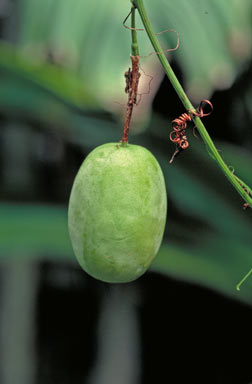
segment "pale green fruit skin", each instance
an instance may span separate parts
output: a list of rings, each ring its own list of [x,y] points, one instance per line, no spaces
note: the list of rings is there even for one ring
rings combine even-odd
[[[154,156],[146,149],[140,146],[129,144],[125,146],[114,143],[109,143],[98,147],[89,154],[81,166],[73,185],[70,197],[68,219],[70,236],[75,254],[82,268],[90,275],[105,282],[118,283],[133,281],[143,274],[150,265],[158,251],[162,240],[166,220],[167,200],[164,178],[160,167]]]

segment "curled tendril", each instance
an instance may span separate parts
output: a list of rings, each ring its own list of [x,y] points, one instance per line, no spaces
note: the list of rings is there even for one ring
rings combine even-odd
[[[176,149],[169,163],[173,163],[174,157],[178,155],[178,153],[182,150],[186,149],[189,147],[189,143],[186,136],[186,132],[187,122],[188,122],[192,121],[192,117],[195,116],[201,118],[207,116],[208,116],[212,113],[213,109],[213,105],[212,104],[209,100],[206,99],[202,100],[197,110],[190,110],[186,113],[184,113],[180,116],[172,121],[172,126],[173,130],[170,134],[170,140],[176,144]],[[210,109],[208,112],[204,111],[204,107],[205,103]]]

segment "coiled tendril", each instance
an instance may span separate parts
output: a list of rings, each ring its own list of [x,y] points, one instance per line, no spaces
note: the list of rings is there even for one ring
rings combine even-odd
[[[203,100],[202,100],[199,106],[198,110],[190,110],[186,113],[184,113],[180,116],[172,121],[172,127],[173,129],[169,136],[171,141],[176,144],[176,149],[170,161],[170,163],[172,163],[176,155],[183,150],[187,149],[189,147],[189,143],[186,136],[186,132],[187,122],[193,121],[192,120],[192,116],[197,116],[201,118],[207,116],[208,116],[212,113],[213,107],[212,103],[209,100],[205,99]],[[205,113],[203,108],[204,104],[206,104],[210,107],[210,111]]]

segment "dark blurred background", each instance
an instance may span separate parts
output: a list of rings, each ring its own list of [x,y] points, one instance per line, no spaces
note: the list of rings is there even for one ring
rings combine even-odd
[[[126,99],[124,92],[124,73],[130,65],[130,32],[122,27],[122,22],[130,10],[130,2],[112,2],[108,0],[0,0],[0,304],[0,384],[7,384],[138,384],[161,383],[252,384],[252,365],[250,356],[252,309],[252,276],[243,284],[239,293],[235,286],[252,267],[251,209],[244,211],[242,200],[225,178],[205,148],[198,134],[188,127],[190,148],[169,164],[174,147],[169,141],[172,120],[185,111],[165,76],[155,54],[141,58],[141,68],[141,101],[135,110],[131,129],[130,142],[145,146],[155,154],[164,172],[168,196],[168,215],[164,241],[152,269],[134,283],[111,285],[94,280],[81,270],[73,254],[67,231],[67,206],[73,180],[83,159],[95,146],[121,138]],[[201,0],[155,1],[146,0],[146,7],[156,30],[176,29],[180,36],[179,50],[167,54],[176,73],[196,107],[202,99],[210,98],[215,110],[204,122],[224,160],[245,183],[252,185],[251,165],[252,137],[252,4],[250,0]],[[171,32],[160,35],[162,46],[166,49],[176,46],[176,34]],[[146,56],[153,51],[144,32],[139,32],[141,55]]]

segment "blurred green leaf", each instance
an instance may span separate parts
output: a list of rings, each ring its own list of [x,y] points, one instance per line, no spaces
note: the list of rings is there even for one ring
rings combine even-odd
[[[49,63],[39,61],[36,57],[28,57],[10,45],[2,42],[0,45],[0,70],[2,75],[9,75],[10,79],[12,77],[17,78],[17,77],[25,83],[36,85],[46,91],[47,91],[55,96],[60,100],[72,106],[81,108],[97,108],[99,105],[93,94],[88,91],[87,85],[83,82],[72,72],[68,70]],[[6,84],[8,79],[4,80]]]
[[[122,91],[124,84],[123,74],[129,65],[130,41],[130,31],[123,29],[122,22],[130,10],[130,1],[118,2],[112,2],[108,0],[77,0],[73,3],[66,0],[57,1],[49,0],[42,2],[38,0],[21,0],[21,7],[22,13],[20,35],[20,46],[28,55],[36,52],[37,56],[43,58],[48,50],[52,52],[55,61],[71,68],[87,81],[89,86],[97,97],[108,105],[111,100],[121,100]],[[198,102],[203,98],[209,97],[213,90],[226,88],[230,86],[243,65],[251,56],[251,18],[252,4],[250,0],[243,0],[242,6],[238,0],[200,0],[179,0],[175,2],[164,0],[160,0],[153,2],[146,0],[146,8],[157,32],[168,28],[177,30],[180,37],[180,45],[178,51],[171,54],[177,60],[185,76],[186,88],[194,102]],[[138,32],[141,55],[147,55],[153,51],[144,32]],[[169,32],[159,36],[165,49],[176,46],[176,34]],[[150,57],[142,60],[143,64],[152,63],[154,76],[158,76],[160,66],[156,57]]]
[[[130,31],[123,28],[122,23],[130,8],[130,2],[112,2],[107,0],[97,3],[98,0],[77,0],[71,4],[68,0],[54,1],[22,0],[20,6],[20,39],[17,48],[1,43],[0,47],[0,69],[2,92],[0,103],[2,109],[11,113],[13,109],[28,115],[35,114],[54,123],[58,116],[67,116],[62,104],[81,111],[103,109],[121,113],[123,107],[118,104],[125,101],[123,74],[129,65],[130,41]],[[248,0],[244,0],[242,8],[236,0],[208,1],[204,0],[199,4],[197,0],[193,0],[189,3],[184,0],[180,0],[176,3],[160,0],[153,5],[146,0],[146,7],[156,29],[175,28],[180,34],[180,48],[171,55],[179,63],[184,75],[186,87],[193,101],[209,97],[213,90],[228,87],[251,56],[251,24],[249,16],[252,10],[252,3]],[[141,111],[138,115],[139,120],[146,120],[150,112],[150,106],[162,75],[161,68],[156,56],[153,55],[142,59],[142,65],[147,74],[154,75],[156,86],[152,82],[151,93],[141,104]],[[139,42],[142,54],[147,55],[153,51],[145,33],[139,31]],[[169,32],[159,36],[165,49],[176,45],[176,33]],[[149,86],[150,77],[143,75],[140,82],[144,84],[144,93]],[[26,91],[27,85],[37,87],[32,96]],[[48,93],[48,97],[37,103],[41,92]],[[53,95],[58,103],[50,100]]]
[[[67,226],[67,212],[65,207],[60,207],[43,205],[21,204],[8,204],[0,203],[0,257],[2,261],[12,258],[17,259],[27,257],[44,257],[65,259],[72,255],[72,253]]]
[[[85,146],[89,148],[106,140],[119,140],[122,133],[117,124],[113,116],[101,108],[99,104],[85,88],[83,84],[81,86],[75,75],[64,69],[60,69],[55,66],[48,64],[43,65],[34,63],[29,61],[19,52],[9,45],[1,43],[0,46],[0,109],[3,115],[19,118],[28,121],[40,122],[48,127],[53,127],[54,131],[59,129],[62,136],[65,136],[66,140]]]
[[[235,0],[205,0],[201,1],[193,0],[189,2],[186,0],[180,0],[175,3],[164,0],[159,0],[152,9],[149,3],[150,12],[163,26],[168,20],[168,25],[178,31],[180,35],[180,48],[173,56],[178,62],[185,76],[186,90],[192,100],[198,103],[203,98],[208,98],[214,90],[228,88],[233,82],[238,72],[243,68],[243,64],[251,57],[251,16],[252,5],[251,1],[245,0],[242,4]]]

